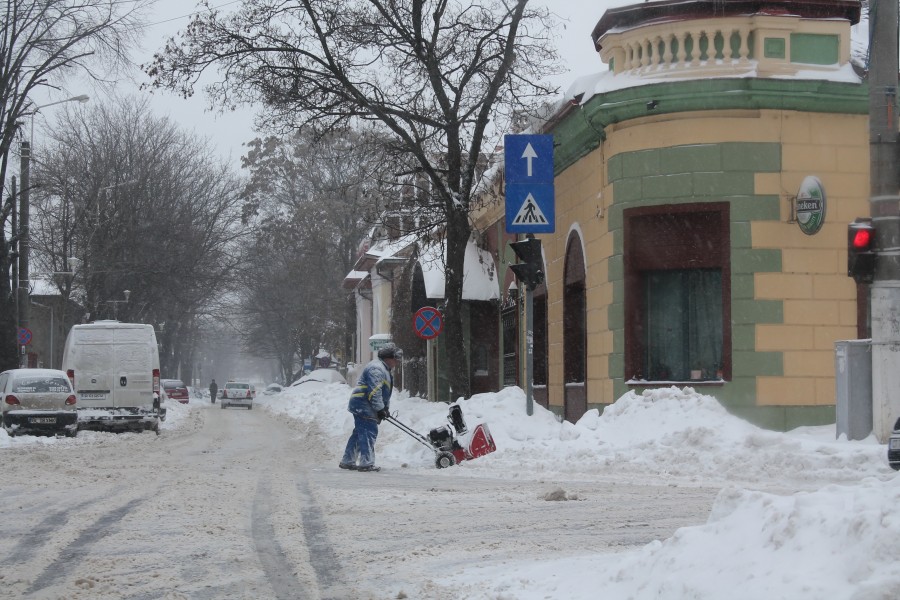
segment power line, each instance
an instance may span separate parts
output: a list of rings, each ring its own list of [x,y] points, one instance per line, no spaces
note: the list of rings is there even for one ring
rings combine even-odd
[[[168,23],[182,19],[191,17],[198,14],[202,12],[206,12],[234,4],[238,3],[242,0],[232,0],[222,4],[199,11],[192,12],[178,17],[175,17],[160,21],[149,24],[148,27],[152,27],[158,25]]]

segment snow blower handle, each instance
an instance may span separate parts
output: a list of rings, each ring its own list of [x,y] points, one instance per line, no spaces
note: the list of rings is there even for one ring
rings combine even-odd
[[[414,430],[404,423],[396,419],[396,417],[388,413],[384,420],[388,422],[434,451],[435,449],[426,437]]]

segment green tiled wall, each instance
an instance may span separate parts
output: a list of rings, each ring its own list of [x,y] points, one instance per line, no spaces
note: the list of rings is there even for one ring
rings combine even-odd
[[[628,208],[667,204],[726,201],[730,203],[732,334],[732,379],[724,385],[711,386],[709,391],[734,413],[760,425],[781,429],[805,423],[827,422],[827,412],[833,422],[833,408],[822,411],[796,410],[792,407],[756,407],[756,376],[783,376],[783,355],[777,352],[757,352],[755,348],[755,326],[759,323],[783,323],[783,302],[754,299],[754,272],[781,272],[782,266],[780,250],[752,249],[750,227],[753,221],[780,219],[778,196],[755,194],[754,183],[756,173],[779,172],[781,168],[781,146],[775,143],[724,143],[680,146],[619,154],[608,159],[608,178],[613,187],[614,202],[608,211],[609,226],[615,241],[614,253],[609,262],[609,280],[614,286],[614,298],[624,299],[623,228],[623,211]],[[634,388],[624,383],[624,303],[620,300],[609,306],[607,316],[613,335],[614,350],[609,359],[609,372],[614,376],[615,398]]]

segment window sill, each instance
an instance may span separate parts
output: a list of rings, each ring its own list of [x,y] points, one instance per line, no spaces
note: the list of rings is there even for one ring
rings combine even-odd
[[[722,386],[727,383],[724,379],[706,380],[690,380],[678,381],[656,380],[640,380],[630,379],[625,382],[626,385],[636,387],[658,387],[667,386],[686,387],[684,386],[697,387]]]

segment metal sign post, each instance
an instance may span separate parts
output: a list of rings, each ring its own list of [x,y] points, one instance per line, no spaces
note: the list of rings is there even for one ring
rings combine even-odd
[[[525,287],[525,325],[526,358],[525,371],[526,411],[529,416],[533,415],[533,382],[534,336],[533,294],[535,287],[544,280],[544,272],[540,241],[533,238],[533,233],[553,233],[555,229],[555,205],[553,143],[553,135],[506,135],[504,140],[506,229],[508,233],[526,233],[530,239],[509,244],[523,262],[511,267]]]
[[[534,411],[533,406],[533,385],[534,335],[533,286],[525,286],[526,310],[526,333],[525,337],[526,347],[526,414],[531,417]]]

